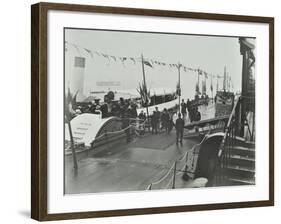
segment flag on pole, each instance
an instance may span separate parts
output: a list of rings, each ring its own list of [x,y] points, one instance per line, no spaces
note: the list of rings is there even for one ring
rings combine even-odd
[[[202,94],[205,95],[206,93],[206,80],[203,80],[202,78]]]
[[[143,105],[147,106],[148,105],[150,104],[150,91],[148,91],[146,86],[144,82],[141,84],[139,84],[139,88],[137,90],[139,93],[140,94]]]
[[[210,87],[212,93],[213,90],[213,83],[212,74],[211,77],[211,86]]]
[[[199,86],[199,83],[196,83],[196,94],[198,95],[202,94],[200,92]]]
[[[150,62],[143,60],[143,63],[148,66],[152,68],[153,68],[153,67]]]

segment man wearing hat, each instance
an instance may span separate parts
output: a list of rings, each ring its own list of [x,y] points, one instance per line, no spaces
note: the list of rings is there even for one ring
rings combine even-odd
[[[183,135],[184,125],[184,121],[181,117],[181,113],[179,113],[178,116],[178,118],[177,118],[175,126],[176,130],[176,142],[177,146],[179,141],[182,146],[182,143]]]

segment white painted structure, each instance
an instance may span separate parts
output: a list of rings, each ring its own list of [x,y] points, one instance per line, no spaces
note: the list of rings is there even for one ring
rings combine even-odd
[[[83,57],[76,57],[78,56],[74,57],[74,63],[72,72],[71,77],[71,85],[70,87],[71,93],[75,94],[78,90],[77,99],[75,100],[79,101],[83,101],[86,98],[84,92],[84,79],[85,61],[86,59]]]
[[[103,127],[105,123],[114,118],[109,118],[101,119],[100,115],[96,114],[85,113],[80,115],[79,115],[71,120],[71,124],[73,137],[75,142],[79,143],[83,143],[87,146],[90,146],[92,141],[97,137],[97,135],[102,127]],[[68,128],[66,124],[65,126],[65,140],[70,141],[69,129]]]

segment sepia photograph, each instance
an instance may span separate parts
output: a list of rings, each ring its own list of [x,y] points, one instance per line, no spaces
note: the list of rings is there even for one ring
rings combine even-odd
[[[170,33],[92,29],[72,27],[64,27],[64,108],[64,172],[64,194],[73,194],[167,190],[198,188],[256,185],[255,139],[255,83],[256,37],[237,36],[202,35],[194,33]]]

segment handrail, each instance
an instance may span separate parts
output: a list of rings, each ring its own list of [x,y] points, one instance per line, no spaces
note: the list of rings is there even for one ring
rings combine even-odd
[[[218,157],[220,158],[222,154],[223,149],[226,141],[227,136],[230,130],[230,126],[234,115],[235,115],[235,113],[237,106],[240,101],[240,95],[235,103],[235,105],[234,105],[228,120],[228,122],[226,126],[226,130],[221,143],[219,148]]]
[[[234,106],[230,115],[226,126],[224,135],[219,147],[218,156],[218,162],[216,165],[215,172],[214,170],[215,175],[215,179],[216,184],[220,184],[224,182],[225,175],[223,169],[228,166],[228,160],[230,151],[229,151],[231,146],[233,146],[233,140],[235,137],[235,135],[233,127],[233,119],[236,114],[236,110],[240,102],[241,98],[241,96],[239,96]]]
[[[152,190],[152,186],[160,183],[166,178],[168,177],[171,171],[174,171],[174,175],[171,178],[171,179],[166,186],[167,188],[173,181],[173,186],[174,188],[175,181],[175,177],[177,169],[176,168],[176,164],[179,162],[183,161],[185,158],[185,162],[183,167],[185,172],[187,165],[189,151],[186,151],[183,156],[175,160],[173,164],[169,169],[165,175],[164,175],[156,181],[149,184],[146,190]],[[203,143],[207,137],[206,134],[203,139],[200,142],[200,143],[195,144],[190,151],[191,153],[192,151],[195,155],[195,149]],[[192,164],[194,165],[193,161]]]
[[[198,125],[205,123],[209,123],[215,121],[224,120],[228,118],[229,117],[228,115],[224,115],[224,116],[217,117],[203,120],[197,121],[192,122],[185,125],[185,129],[186,128]]]

